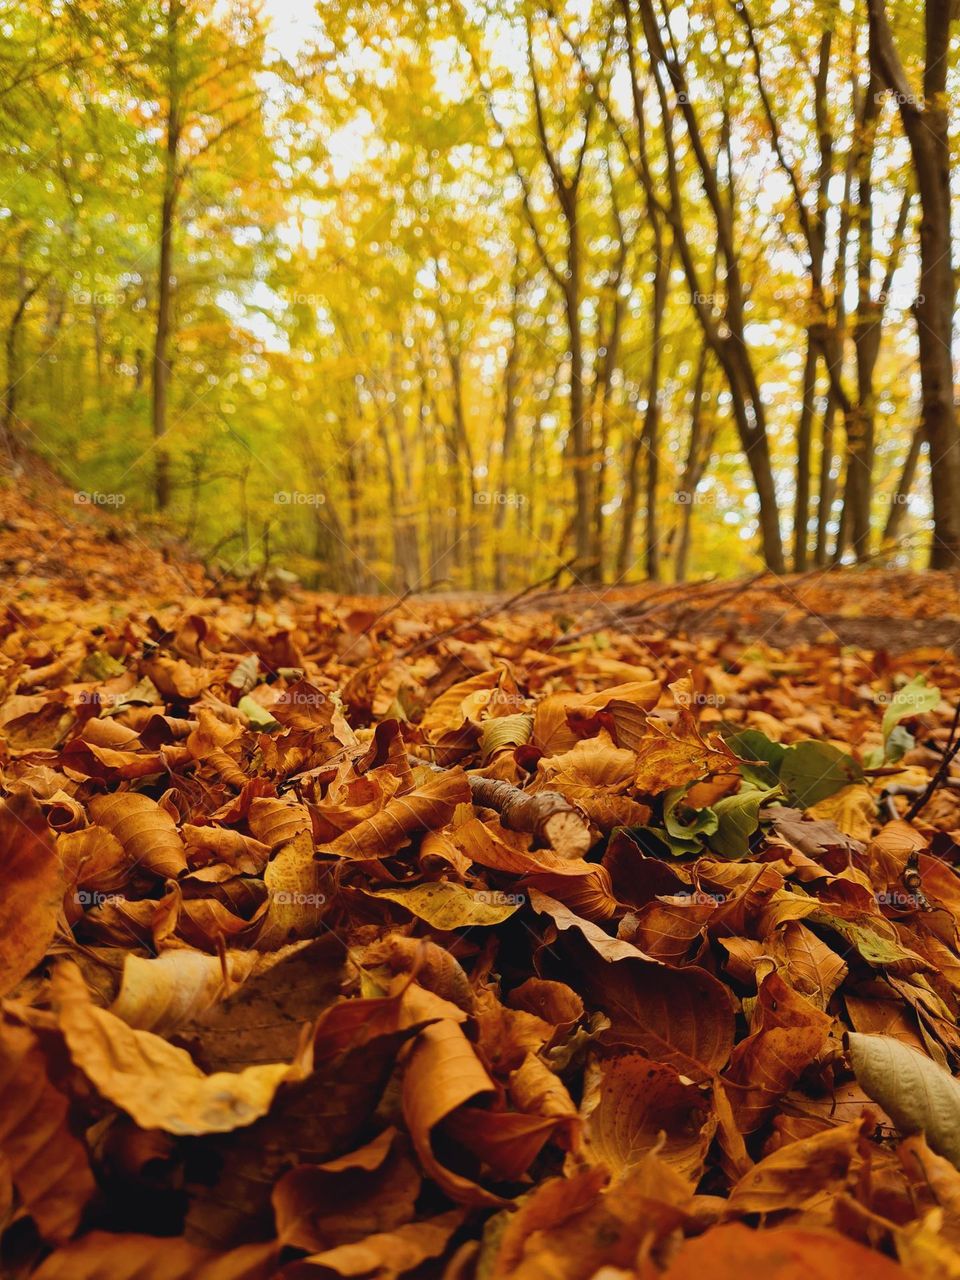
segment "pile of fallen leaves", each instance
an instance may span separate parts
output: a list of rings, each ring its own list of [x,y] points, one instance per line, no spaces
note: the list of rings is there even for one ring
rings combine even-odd
[[[960,875],[960,792],[952,769],[960,670],[945,649],[901,653],[802,643],[780,652],[762,641],[613,626],[579,637],[568,607],[496,611],[299,596],[276,604],[197,596],[174,604],[65,599],[19,589],[0,618],[0,996],[0,1220],[3,1275],[70,1280],[254,1280],[258,1277],[628,1278],[912,1276],[960,1276]]]

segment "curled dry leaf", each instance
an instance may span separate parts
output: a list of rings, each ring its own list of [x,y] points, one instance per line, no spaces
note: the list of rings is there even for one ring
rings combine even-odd
[[[57,1018],[72,1060],[103,1096],[129,1114],[142,1127],[182,1135],[226,1132],[252,1123],[267,1112],[281,1084],[304,1078],[308,1065],[299,1061],[251,1066],[237,1073],[219,1072],[209,1076],[197,1067],[188,1054],[152,1032],[133,1029],[114,1014],[93,1005],[78,968],[66,962],[58,967],[52,981],[52,993],[57,1006]]]
[[[284,1280],[310,1280],[329,1271],[345,1277],[362,1276],[375,1276],[380,1280],[387,1280],[420,1267],[423,1263],[440,1255],[463,1220],[463,1211],[454,1210],[433,1218],[406,1224],[388,1232],[376,1233],[356,1242],[341,1245],[307,1257],[283,1269]]]
[[[697,1087],[683,1082],[676,1070],[636,1054],[624,1054],[597,1062],[587,1085],[582,1110],[586,1117],[585,1152],[589,1161],[605,1166],[614,1178],[621,1178],[652,1151],[691,1181],[699,1177],[716,1125],[707,1096]]]
[[[272,1198],[279,1240],[284,1244],[314,1253],[354,1243],[368,1236],[393,1230],[411,1222],[422,1182],[412,1162],[398,1149],[396,1129],[388,1129],[361,1149],[331,1161],[301,1165],[285,1174],[274,1188]]]
[[[70,1131],[67,1123],[68,1099],[49,1082],[46,1063],[35,1036],[29,1029],[4,1021],[0,1023],[0,1153],[19,1205],[32,1217],[42,1238],[58,1243],[70,1238],[78,1226],[84,1206],[93,1194],[95,1184],[84,1147]]]
[[[110,1011],[132,1028],[166,1034],[200,1017],[249,977],[256,967],[260,957],[253,953],[229,952],[225,959],[186,949],[165,951],[155,958],[148,959],[132,954],[126,955],[120,989]]]
[[[0,995],[6,995],[42,960],[53,938],[64,890],[64,876],[44,815],[36,801],[27,792],[18,792],[0,801]]]
[[[786,1209],[801,1210],[811,1201],[839,1191],[843,1187],[863,1136],[874,1127],[874,1119],[869,1111],[862,1118],[826,1129],[808,1138],[788,1143],[759,1162],[734,1185],[727,1202],[726,1214],[730,1217],[753,1213],[770,1213]]]
[[[431,777],[413,791],[389,800],[380,812],[360,822],[331,841],[320,844],[324,854],[353,859],[381,858],[397,851],[416,832],[444,825],[450,819],[457,804],[467,803],[471,800],[470,786],[463,771],[451,770]]]
[[[455,1022],[441,1021],[421,1031],[408,1056],[404,1067],[402,1101],[404,1118],[424,1172],[435,1181],[450,1198],[465,1205],[500,1205],[502,1200],[475,1182],[443,1165],[434,1152],[432,1138],[433,1129],[459,1107],[480,1095],[492,1093],[494,1085],[463,1032]]]
[[[119,842],[132,864],[163,878],[175,878],[186,870],[186,856],[183,842],[169,813],[150,797],[136,792],[127,791],[114,794],[94,797],[89,801],[89,811],[95,822],[111,833]]]

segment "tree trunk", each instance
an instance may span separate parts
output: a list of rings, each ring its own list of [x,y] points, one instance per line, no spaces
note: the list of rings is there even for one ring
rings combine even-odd
[[[895,493],[892,497],[890,510],[883,533],[883,541],[885,545],[897,543],[900,539],[903,522],[908,510],[908,499],[915,477],[925,436],[922,421],[913,433]]]
[[[692,516],[696,492],[704,471],[707,451],[702,410],[707,361],[706,345],[701,350],[698,362],[691,410],[690,433],[686,463],[677,494],[679,510],[679,530],[675,552],[674,573],[677,582],[686,580],[691,538]]]
[[[565,293],[565,310],[568,328],[568,343],[570,355],[569,407],[570,411],[570,451],[574,468],[575,511],[574,516],[574,548],[577,561],[577,574],[585,582],[599,582],[600,570],[592,555],[591,520],[591,458],[587,440],[587,425],[585,412],[583,339],[580,318],[580,252],[576,208],[574,204],[568,218],[568,278]]]
[[[5,344],[6,366],[6,379],[3,398],[2,432],[5,445],[8,449],[12,447],[13,439],[13,426],[16,415],[17,391],[20,378],[18,360],[18,339],[23,320],[29,303],[40,287],[42,281],[38,281],[32,285],[25,288],[19,299],[7,330]]]
[[[818,351],[812,336],[808,334],[807,348],[802,383],[802,401],[797,433],[797,455],[793,542],[793,569],[799,574],[806,571],[808,559],[808,529],[811,483],[811,460],[812,428],[815,403],[818,359]]]
[[[173,239],[179,183],[178,162],[181,131],[177,28],[181,11],[180,0],[169,0],[167,23],[167,67],[169,96],[159,243],[158,297],[152,368],[152,427],[154,442],[154,498],[156,509],[161,513],[168,507],[171,494],[170,459],[166,441],[168,427],[169,347],[173,285]]]
[[[515,279],[513,290],[511,310],[511,337],[504,374],[504,401],[499,473],[500,492],[505,494],[508,489],[511,457],[516,436],[517,416],[517,402],[519,390],[519,312],[520,294],[519,285]],[[495,506],[493,515],[494,545],[494,560],[493,583],[495,590],[500,591],[505,588],[506,556],[503,541],[503,533],[507,509],[506,503],[502,501]],[[528,502],[530,495],[524,495]]]
[[[951,245],[951,169],[946,83],[953,0],[925,0],[925,56],[922,101],[912,92],[888,24],[885,0],[868,0],[872,57],[887,88],[894,93],[910,148],[921,206],[919,290],[914,309],[917,324],[922,398],[921,422],[929,447],[934,530],[930,553],[930,568],[956,568],[960,562],[960,444],[954,401],[952,338],[955,292]]]

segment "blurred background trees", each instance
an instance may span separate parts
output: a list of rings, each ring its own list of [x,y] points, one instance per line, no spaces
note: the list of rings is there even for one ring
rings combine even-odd
[[[315,9],[305,0],[21,0],[0,7],[0,430],[8,453],[24,446],[47,455],[79,491],[124,494],[129,509],[150,516],[234,573],[279,561],[311,583],[342,590],[519,588],[566,565],[586,583],[809,568],[847,557],[955,568],[960,539],[960,466],[954,396],[949,107],[958,72],[946,0],[734,0],[347,0]]]

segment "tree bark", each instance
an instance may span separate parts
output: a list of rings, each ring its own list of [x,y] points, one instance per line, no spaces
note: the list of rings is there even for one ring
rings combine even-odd
[[[156,509],[162,513],[169,505],[171,494],[170,459],[166,441],[168,427],[169,347],[173,285],[173,238],[180,181],[179,166],[179,151],[182,128],[180,97],[178,45],[178,25],[182,10],[181,0],[169,0],[167,15],[167,46],[168,106],[159,243],[158,296],[152,367],[152,427],[154,442],[154,498]]]
[[[818,358],[818,349],[809,333],[803,375],[801,408],[797,431],[797,454],[793,541],[793,569],[799,574],[806,570],[808,557],[808,529],[811,483],[811,460],[812,428],[815,404]]]
[[[934,529],[929,561],[932,569],[952,569],[960,564],[960,445],[954,400],[952,336],[955,296],[951,239],[951,172],[946,85],[951,20],[953,15],[953,0],[925,0],[925,59],[922,95],[913,94],[888,24],[885,0],[868,0],[872,58],[885,85],[894,94],[910,149],[921,207],[919,290],[914,309],[917,324],[922,398],[921,422],[929,446]]]

